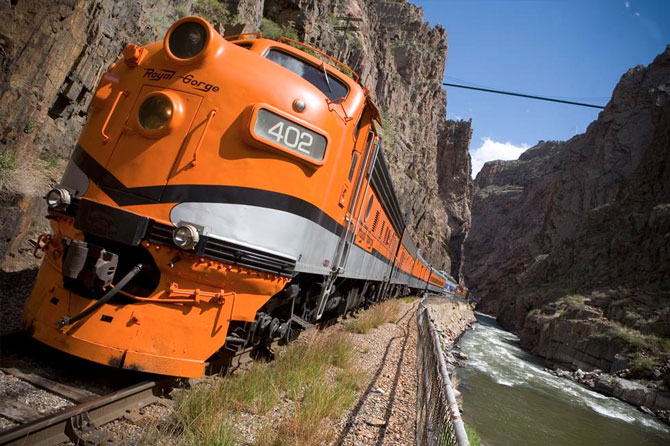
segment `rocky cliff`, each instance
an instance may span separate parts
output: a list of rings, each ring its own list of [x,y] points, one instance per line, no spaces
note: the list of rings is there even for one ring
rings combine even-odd
[[[404,0],[219,0],[152,0],[141,2],[58,0],[51,2],[22,0],[3,3],[0,7],[0,193],[0,268],[19,269],[25,266],[23,253],[30,251],[27,239],[45,230],[43,195],[59,178],[84,122],[88,103],[101,75],[127,42],[145,43],[159,39],[171,22],[184,14],[195,13],[211,19],[222,32],[275,31],[296,37],[342,59],[359,73],[364,84],[370,87],[383,115],[383,144],[406,218],[426,258],[448,270],[452,269],[451,258],[455,258],[454,271],[459,276],[462,242],[469,229],[469,204],[471,191],[469,154],[469,124],[445,121],[446,96],[441,86],[447,48],[445,30],[438,25],[433,27],[423,21],[422,10]],[[345,15],[361,18],[357,30],[344,34],[333,27],[345,24],[336,17]]]
[[[0,269],[17,270],[34,263],[28,239],[47,231],[43,196],[61,177],[65,164],[83,126],[89,101],[101,75],[120,52],[125,41],[150,41],[158,39],[158,31],[169,24],[169,18],[161,15],[169,6],[166,0],[152,0],[144,2],[132,2],[59,0],[51,2],[30,1],[4,2],[0,7],[0,145]]]
[[[647,67],[637,66],[623,75],[606,107],[584,133],[566,142],[542,142],[526,151],[515,161],[488,162],[476,178],[472,212],[472,227],[465,245],[468,261],[464,272],[474,294],[480,300],[480,309],[496,315],[503,326],[520,333],[523,345],[552,361],[577,368],[617,372],[623,369],[632,376],[661,380],[663,373],[670,384],[670,200],[670,46]]]

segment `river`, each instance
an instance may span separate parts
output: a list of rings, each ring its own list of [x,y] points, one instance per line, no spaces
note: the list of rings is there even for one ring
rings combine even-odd
[[[458,344],[461,350],[469,356],[464,368],[458,368],[456,374],[460,382],[459,390],[462,394],[463,416],[465,423],[475,428],[485,446],[529,446],[534,445],[549,446],[646,445],[670,446],[670,427],[630,406],[616,399],[604,396],[570,380],[556,377],[545,370],[540,359],[522,350],[519,346],[517,336],[501,329],[491,317],[477,313],[477,324],[463,335]]]

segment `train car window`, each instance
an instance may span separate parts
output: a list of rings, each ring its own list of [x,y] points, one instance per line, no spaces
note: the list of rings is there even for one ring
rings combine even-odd
[[[348,177],[348,179],[350,182],[352,181],[355,170],[356,165],[358,160],[358,153],[356,152],[354,152],[352,159],[352,161]]]
[[[357,140],[361,128],[362,122],[362,114],[361,114],[355,128],[354,133],[354,139]]]
[[[253,43],[254,42],[234,42],[235,45],[242,47],[246,49],[250,49],[252,47]]]
[[[340,98],[346,97],[349,91],[347,86],[330,73],[324,72],[324,67],[317,67],[283,51],[275,49],[270,49],[264,57],[288,69],[309,82],[316,87],[328,97],[331,101]]]
[[[365,215],[365,221],[367,221],[371,211],[373,203],[373,196],[370,196]]]

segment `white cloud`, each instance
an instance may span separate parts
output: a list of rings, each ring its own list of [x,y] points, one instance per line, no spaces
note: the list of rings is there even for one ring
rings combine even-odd
[[[472,177],[474,178],[481,169],[485,162],[493,160],[514,160],[518,158],[520,154],[530,147],[526,143],[517,146],[509,142],[505,143],[495,141],[487,137],[481,139],[483,140],[481,146],[471,151],[472,165]]]
[[[640,13],[639,12],[635,12],[634,15],[638,17],[640,17]]]
[[[626,1],[625,3],[625,7],[628,8],[630,8],[631,4],[630,6],[630,2]]]

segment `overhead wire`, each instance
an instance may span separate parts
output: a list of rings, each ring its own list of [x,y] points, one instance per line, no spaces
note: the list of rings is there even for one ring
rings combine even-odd
[[[465,82],[473,85],[466,85],[447,82],[443,82],[442,85],[447,86],[485,92],[526,98],[546,101],[580,106],[600,109],[604,109],[604,106],[562,99],[521,93],[493,89],[480,86],[475,86],[470,82]]]
[[[560,99],[578,101],[606,101],[611,98],[608,96],[592,96],[588,97],[584,96],[547,96],[554,99]],[[450,82],[470,86],[482,88],[493,89],[492,87],[472,82],[458,78],[444,75],[444,79]]]

